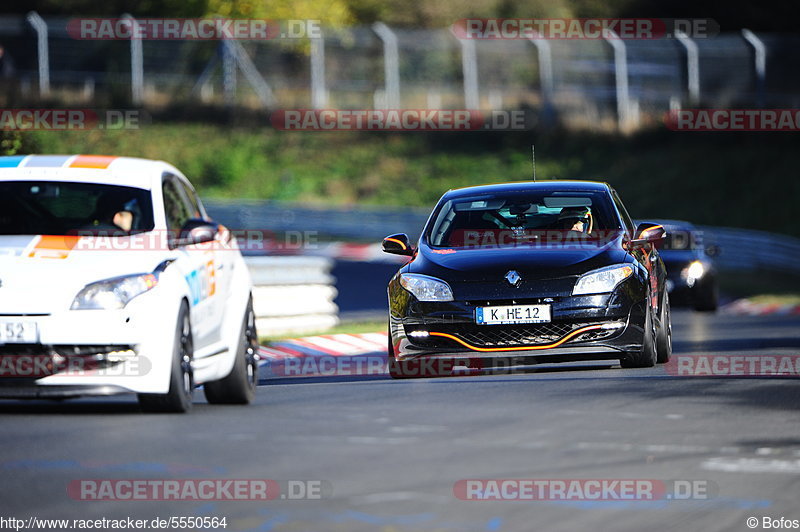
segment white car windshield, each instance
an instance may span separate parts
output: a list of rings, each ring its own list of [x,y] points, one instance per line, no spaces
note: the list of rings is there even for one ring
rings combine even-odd
[[[0,235],[83,235],[100,234],[121,236],[152,230],[154,226],[153,211],[150,192],[139,188],[104,184],[43,181],[2,181],[0,185]]]

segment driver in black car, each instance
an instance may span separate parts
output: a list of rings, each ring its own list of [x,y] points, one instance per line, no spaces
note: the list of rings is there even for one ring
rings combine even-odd
[[[564,207],[559,214],[558,223],[560,228],[567,231],[573,231],[585,234],[591,232],[591,210],[587,207]]]

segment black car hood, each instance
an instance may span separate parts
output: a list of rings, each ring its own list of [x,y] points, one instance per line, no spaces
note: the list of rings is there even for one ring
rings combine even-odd
[[[451,283],[474,282],[496,282],[502,280],[509,270],[516,270],[524,280],[547,280],[578,276],[591,270],[618,263],[631,262],[631,258],[621,245],[621,237],[604,244],[586,244],[579,246],[567,246],[560,248],[539,248],[524,246],[471,249],[467,248],[451,249],[431,249],[423,242],[416,257],[409,265],[409,272],[425,274],[443,279]]]

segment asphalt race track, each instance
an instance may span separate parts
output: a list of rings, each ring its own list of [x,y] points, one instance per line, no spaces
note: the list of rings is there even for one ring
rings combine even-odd
[[[394,381],[385,376],[262,380],[256,404],[249,407],[211,407],[197,393],[195,409],[190,415],[143,415],[129,397],[64,403],[0,401],[3,451],[0,493],[4,518],[168,518],[172,516],[227,516],[227,530],[356,531],[416,531],[747,530],[747,517],[762,517],[800,519],[800,381],[783,377],[737,378],[672,376],[663,368],[624,370],[608,364],[574,364],[567,367],[548,366],[522,374]],[[323,497],[308,500],[234,501],[83,501],[66,487],[81,479],[258,479],[323,481]],[[675,355],[800,355],[800,316],[739,317],[674,311]],[[454,497],[454,486],[461,479],[651,479],[669,491],[657,500],[464,501]],[[674,491],[676,485],[701,487],[688,495]]]

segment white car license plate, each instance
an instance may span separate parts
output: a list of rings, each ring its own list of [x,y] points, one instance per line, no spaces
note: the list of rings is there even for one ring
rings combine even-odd
[[[0,322],[0,343],[34,343],[38,342],[38,332],[37,323],[33,321],[12,320],[2,319]]]
[[[476,307],[476,323],[483,325],[506,324],[547,323],[551,321],[551,305],[511,305],[509,306]]]

